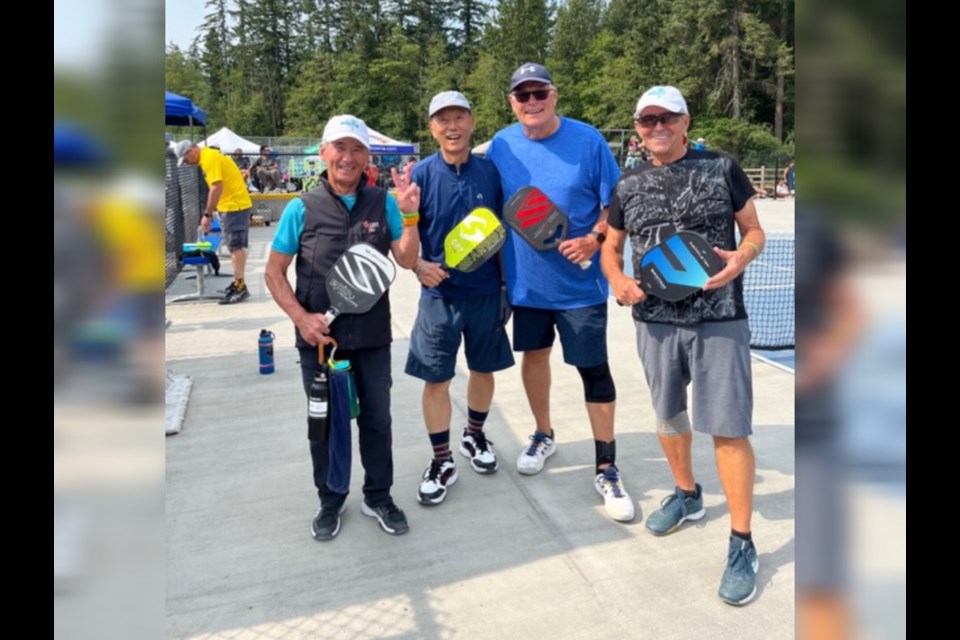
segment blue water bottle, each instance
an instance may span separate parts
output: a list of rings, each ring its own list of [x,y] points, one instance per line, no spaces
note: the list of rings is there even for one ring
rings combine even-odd
[[[259,352],[260,374],[271,374],[275,372],[274,359],[274,352],[273,348],[275,335],[270,330],[262,329],[258,340]]]

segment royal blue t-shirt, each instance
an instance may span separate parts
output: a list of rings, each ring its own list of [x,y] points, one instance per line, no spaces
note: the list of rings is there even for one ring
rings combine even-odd
[[[499,175],[493,163],[486,159],[471,155],[459,168],[445,162],[440,151],[415,164],[411,179],[421,188],[420,220],[418,225],[422,255],[425,260],[441,264],[444,260],[444,240],[448,232],[477,207],[487,207],[499,217],[502,205],[502,194]],[[455,299],[462,299],[491,294],[499,290],[501,280],[498,259],[492,258],[470,274],[451,269],[449,277],[435,288],[422,288],[425,295]]]
[[[606,142],[597,130],[583,122],[561,117],[559,129],[546,139],[528,140],[519,122],[496,133],[487,154],[499,170],[505,203],[521,187],[532,185],[544,192],[571,219],[567,237],[576,238],[588,234],[596,223],[603,208],[609,206],[612,190],[620,175],[618,166]],[[591,268],[585,270],[567,259],[557,250],[537,251],[511,230],[503,252],[505,270],[511,304],[546,309],[571,309],[605,303],[608,295],[608,286],[600,268],[600,252],[593,255]]]

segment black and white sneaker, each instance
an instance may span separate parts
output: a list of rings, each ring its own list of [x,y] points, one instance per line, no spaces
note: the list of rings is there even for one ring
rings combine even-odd
[[[311,528],[312,536],[317,540],[322,541],[331,540],[337,536],[341,527],[341,516],[347,508],[345,503],[338,508],[332,507],[321,508],[312,522]]]
[[[382,529],[389,534],[394,535],[400,535],[409,531],[409,526],[404,512],[395,505],[392,500],[385,504],[374,507],[369,506],[364,500],[361,505],[361,510],[364,515],[377,519]]]
[[[218,303],[222,305],[239,303],[249,298],[250,296],[249,290],[247,286],[243,284],[242,288],[238,288],[232,283],[228,288],[223,298]]]
[[[466,430],[462,434],[460,453],[469,458],[473,469],[479,474],[491,474],[497,471],[499,467],[499,462],[492,441],[487,440],[483,432],[472,434]]]
[[[448,487],[455,483],[458,478],[457,468],[453,460],[439,460],[433,459],[428,468],[424,471],[418,491],[417,498],[420,503],[427,506],[437,505],[444,501],[447,494]]]

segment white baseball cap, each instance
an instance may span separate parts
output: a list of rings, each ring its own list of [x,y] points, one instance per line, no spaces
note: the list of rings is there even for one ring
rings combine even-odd
[[[447,91],[436,94],[431,100],[428,111],[428,117],[431,117],[438,112],[445,108],[452,107],[457,107],[472,111],[470,104],[466,97],[462,93],[455,91]]]
[[[674,113],[689,114],[687,105],[683,96],[679,90],[672,86],[665,86],[661,85],[650,88],[642,95],[637,104],[634,116],[634,118],[640,117],[644,109],[651,106],[658,106]]]
[[[352,115],[347,114],[334,116],[326,123],[321,140],[322,144],[333,142],[345,138],[352,138],[360,142],[369,150],[370,148],[368,128],[363,120]]]
[[[172,147],[174,153],[178,159],[177,167],[182,166],[185,160],[186,153],[194,146],[193,142],[186,140],[182,140],[182,141],[175,143]]]

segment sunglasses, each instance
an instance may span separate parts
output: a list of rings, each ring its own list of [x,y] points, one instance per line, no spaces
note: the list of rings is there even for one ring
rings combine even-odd
[[[539,101],[543,101],[547,99],[550,93],[551,89],[538,89],[538,90],[515,92],[512,94],[518,103],[527,103],[531,97],[535,97]]]
[[[642,128],[649,129],[655,128],[658,123],[667,126],[672,126],[677,124],[682,118],[684,114],[667,112],[659,114],[642,116],[635,118],[635,122],[639,124]]]

